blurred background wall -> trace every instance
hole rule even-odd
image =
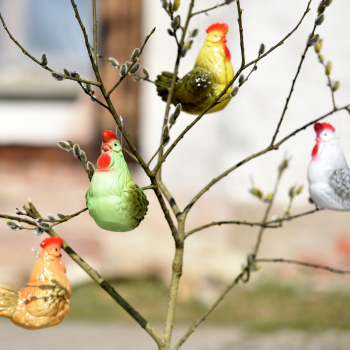
[[[79,143],[94,164],[98,156],[102,130],[115,127],[113,120],[99,105],[92,103],[79,87],[71,81],[58,82],[21,52],[4,31],[0,30],[0,213],[12,214],[30,198],[42,214],[73,213],[85,207],[85,194],[90,182],[74,156],[55,146],[60,139]],[[181,209],[212,179],[244,158],[264,148],[269,144],[280,116],[308,36],[312,29],[318,3],[313,3],[309,13],[296,33],[270,55],[258,63],[258,69],[241,88],[238,94],[223,111],[207,115],[186,136],[164,164],[163,177]],[[271,152],[244,165],[214,186],[194,207],[189,216],[187,229],[218,220],[261,220],[266,207],[248,192],[253,182],[266,193],[272,191],[277,174],[277,168],[285,155],[291,159],[290,166],[284,175],[272,214],[281,216],[288,203],[288,189],[294,185],[305,185],[304,193],[297,197],[293,206],[294,214],[313,209],[308,201],[307,172],[315,137],[311,127],[284,143],[279,152]],[[107,278],[138,276],[158,276],[168,283],[173,252],[172,238],[156,199],[151,191],[146,191],[150,201],[149,212],[139,228],[129,233],[116,233],[100,230],[87,213],[57,227],[57,231],[89,263]],[[94,80],[81,32],[69,2],[37,0],[22,2],[0,0],[0,10],[12,35],[36,58],[46,51],[50,67],[61,72],[65,68]],[[175,41],[166,33],[171,24],[159,1],[98,0],[99,54],[115,57],[121,63],[129,59],[134,48],[140,46],[153,27],[157,28],[147,45],[140,61],[149,71],[152,79],[163,70],[173,71],[176,51]],[[184,272],[180,292],[181,297],[199,297],[212,301],[212,292],[235,277],[254,245],[258,229],[239,226],[220,226],[202,231],[189,238],[187,243]],[[325,211],[284,224],[282,229],[265,231],[260,257],[291,258],[343,268],[350,268],[350,241],[349,214]],[[129,76],[112,95],[118,113],[123,116],[125,126],[145,160],[149,159],[158,147],[165,105],[156,94],[154,84],[134,82]],[[242,5],[246,55],[247,62],[256,58],[261,42],[269,49],[293,29],[306,9],[306,1],[270,0],[262,2],[245,1]],[[278,139],[332,109],[331,98],[325,74],[311,48],[305,61],[283,124]],[[347,72],[350,55],[350,47],[344,39],[350,28],[348,17],[350,2],[338,0],[326,11],[325,23],[315,31],[324,39],[322,52],[333,63],[332,78],[341,81],[341,87],[336,93],[336,102],[339,107],[349,102],[350,80]],[[28,231],[10,231],[4,219],[0,228],[0,282],[19,288],[24,284],[36,259],[30,248],[37,247],[41,240]],[[215,22],[226,22],[231,27],[227,37],[233,65],[236,71],[241,63],[236,7],[234,3],[192,18],[189,30],[200,29],[191,49],[181,62],[179,77],[191,70],[199,50],[206,37],[205,29]],[[268,265],[255,278],[260,281],[283,277],[296,281],[308,279],[318,288],[348,288],[348,278],[283,265]],[[341,112],[326,120],[334,125],[345,155],[350,156],[350,125],[347,113]],[[77,0],[77,4],[88,33],[92,38],[92,18],[90,6],[85,1]],[[66,257],[69,278],[74,285],[89,280],[87,276]],[[109,88],[119,79],[118,71],[101,61],[101,70]],[[195,117],[182,113],[171,132],[172,141]],[[141,186],[150,185],[139,167],[129,159],[133,178]],[[195,11],[215,5],[217,1],[197,1]],[[183,0],[179,12],[184,21],[189,2]]]

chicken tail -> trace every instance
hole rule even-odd
[[[0,284],[0,316],[8,318],[12,318],[14,315],[16,311],[18,303],[19,297],[19,296],[18,292],[13,289],[12,288],[5,285]]]
[[[158,75],[156,80],[155,82],[157,87],[157,91],[158,95],[162,98],[162,100],[166,102],[167,101],[168,93],[168,88],[170,88],[172,79],[173,77],[173,73],[163,71],[161,75]]]

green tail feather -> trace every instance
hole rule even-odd
[[[163,71],[161,75],[158,75],[156,80],[156,84],[160,84],[161,85],[157,85],[157,91],[158,95],[162,98],[163,101],[167,102],[168,93],[168,89],[166,87],[170,88],[172,79],[174,74],[166,71]]]

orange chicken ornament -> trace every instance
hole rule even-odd
[[[70,303],[71,289],[69,281],[66,275],[66,269],[61,257],[62,239],[50,237],[42,241],[40,245],[43,249],[33,269],[28,284],[18,292],[9,287],[0,284],[0,316],[8,318],[16,325],[29,330],[51,327],[61,323],[70,310]]]

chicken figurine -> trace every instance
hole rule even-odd
[[[138,185],[132,181],[127,165],[124,158],[121,145],[116,134],[112,131],[105,130],[103,133],[103,140],[101,148],[101,154],[97,161],[97,167],[86,195],[86,202],[91,216],[99,227],[106,230],[119,232],[130,231],[136,228],[144,218],[147,212],[148,206],[148,200],[142,189]]]
[[[320,208],[330,209],[343,211],[350,210],[350,171],[341,148],[334,134],[335,130],[333,126],[325,122],[323,123],[315,123],[314,128],[317,135],[316,140],[316,144],[312,152],[312,159],[308,169],[309,191],[313,202]]]
[[[181,103],[183,111],[192,114],[198,114],[204,111],[214,100],[219,95],[234,76],[233,68],[230,61],[231,57],[230,52],[226,44],[227,40],[225,36],[229,28],[227,24],[223,23],[216,23],[207,28],[208,35],[197,57],[194,68],[181,79],[177,78],[171,103],[175,105]],[[157,88],[158,95],[166,102],[168,97],[168,87],[170,87],[173,74],[169,72],[163,72],[157,78],[156,83],[158,83]],[[209,110],[208,113],[221,110],[228,104],[231,99],[229,98],[232,87],[230,87],[222,97],[221,100],[225,100]]]
[[[70,309],[70,303],[71,289],[69,281],[66,275],[66,269],[61,257],[62,239],[50,237],[42,241],[41,246],[43,249],[32,271],[29,281],[26,286],[18,292],[11,288],[0,284],[0,316],[8,318],[16,325],[29,330],[40,329],[54,326],[60,324],[68,313]]]

